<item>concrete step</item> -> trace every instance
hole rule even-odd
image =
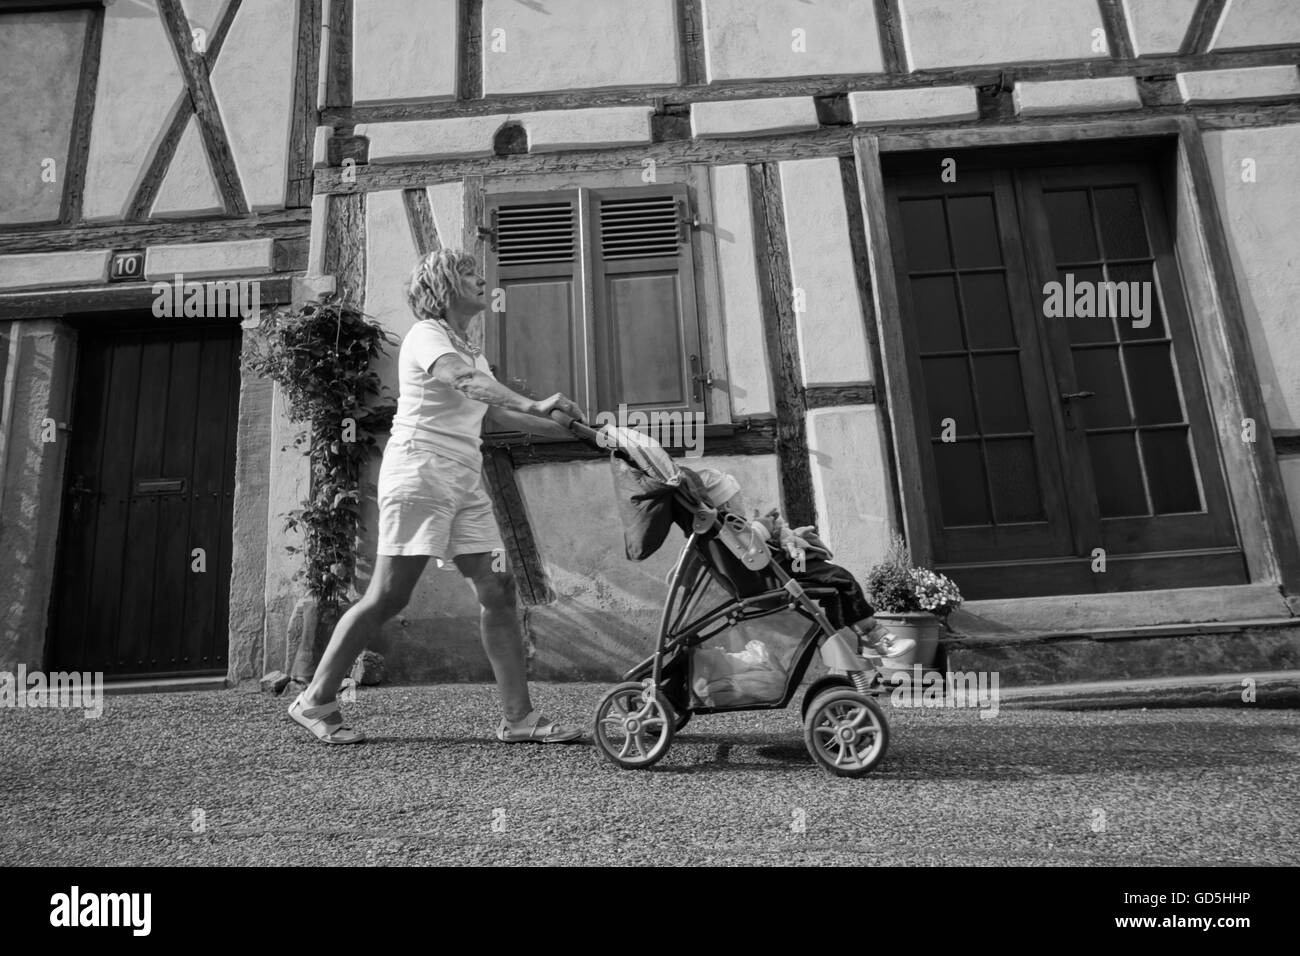
[[[116,681],[105,681],[104,686],[104,694],[126,694],[221,690],[226,688],[227,683],[224,675],[179,678],[143,679]]]
[[[1149,681],[1166,678],[1211,678],[1233,674],[1238,679],[1263,673],[1300,671],[1300,620],[1291,617],[1274,619],[1105,629],[1096,627],[1085,633],[945,635],[936,664],[940,670],[998,672],[1003,690],[1049,685],[1078,685],[1114,681]]]
[[[1189,707],[1300,708],[1300,669],[1246,674],[1242,673],[1073,683],[1005,688],[1000,689],[1000,703],[1003,708],[1039,708],[1068,710]]]

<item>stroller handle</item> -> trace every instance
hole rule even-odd
[[[599,432],[559,409],[553,409],[550,414],[551,419],[568,429],[578,438],[591,444],[599,445]]]

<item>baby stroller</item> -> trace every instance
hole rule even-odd
[[[600,701],[595,711],[594,742],[603,754],[622,769],[651,767],[667,753],[675,736],[695,714],[785,708],[795,696],[814,662],[826,671],[808,684],[801,703],[805,746],[819,767],[836,776],[859,777],[871,771],[883,758],[889,743],[889,726],[876,698],[884,690],[879,659],[861,657],[857,632],[833,627],[817,599],[834,597],[834,589],[803,586],[773,559],[765,542],[751,532],[746,518],[712,506],[700,495],[688,469],[678,469],[652,439],[634,431],[635,443],[609,441],[610,432],[599,432],[558,412],[553,416],[580,438],[610,449],[629,559],[640,560],[653,555],[675,524],[687,539],[671,573],[654,653],[634,667]]]

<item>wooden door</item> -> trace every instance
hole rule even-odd
[[[1239,583],[1247,580],[1217,450],[1176,260],[1153,173],[1142,164],[976,169],[964,163],[958,183],[943,183],[935,173],[891,177],[887,187],[905,341],[935,563],[955,578],[969,597],[1007,597]],[[1069,288],[1145,287],[1151,305],[1146,321],[1108,315],[1049,315],[1045,306],[1053,281]]]
[[[1087,281],[1096,289],[1114,288],[1114,294],[1095,295],[1089,310],[1086,289],[1076,299],[1075,315],[1043,319],[1049,362],[1055,380],[1062,437],[1081,552],[1099,548],[1121,560],[1110,562],[1105,580],[1118,587],[1152,588],[1196,584],[1244,583],[1246,578],[1186,304],[1157,183],[1150,169],[1138,164],[1024,170],[1019,179],[1034,288],[1056,282],[1063,291]]]
[[[184,328],[170,327],[87,329],[79,335],[77,387],[70,439],[52,615],[51,669],[101,671],[114,678],[219,673],[226,671],[235,448],[239,379],[239,328],[226,327]]]
[[[921,392],[914,404],[917,433],[924,447],[926,496],[937,527],[933,552],[939,565],[997,561],[1008,555],[1037,559],[1069,553],[1071,537],[1061,467],[1049,408],[1041,400],[1046,389],[1032,302],[1025,279],[1026,269],[1015,219],[1011,179],[1006,172],[964,172],[960,186],[938,182],[933,174],[896,179],[892,184],[891,227],[901,249],[897,269],[910,379]]]

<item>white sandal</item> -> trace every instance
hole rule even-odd
[[[503,718],[497,730],[497,739],[506,743],[521,743],[525,742],[547,744],[580,742],[584,732],[579,728],[564,727],[545,717],[538,710],[534,710],[521,722],[523,726],[518,729],[512,729],[509,722]]]
[[[301,693],[288,708],[288,715],[295,722],[309,731],[318,739],[327,744],[355,744],[366,740],[366,734],[347,727],[344,723],[341,711],[337,701],[315,707],[304,707]]]

